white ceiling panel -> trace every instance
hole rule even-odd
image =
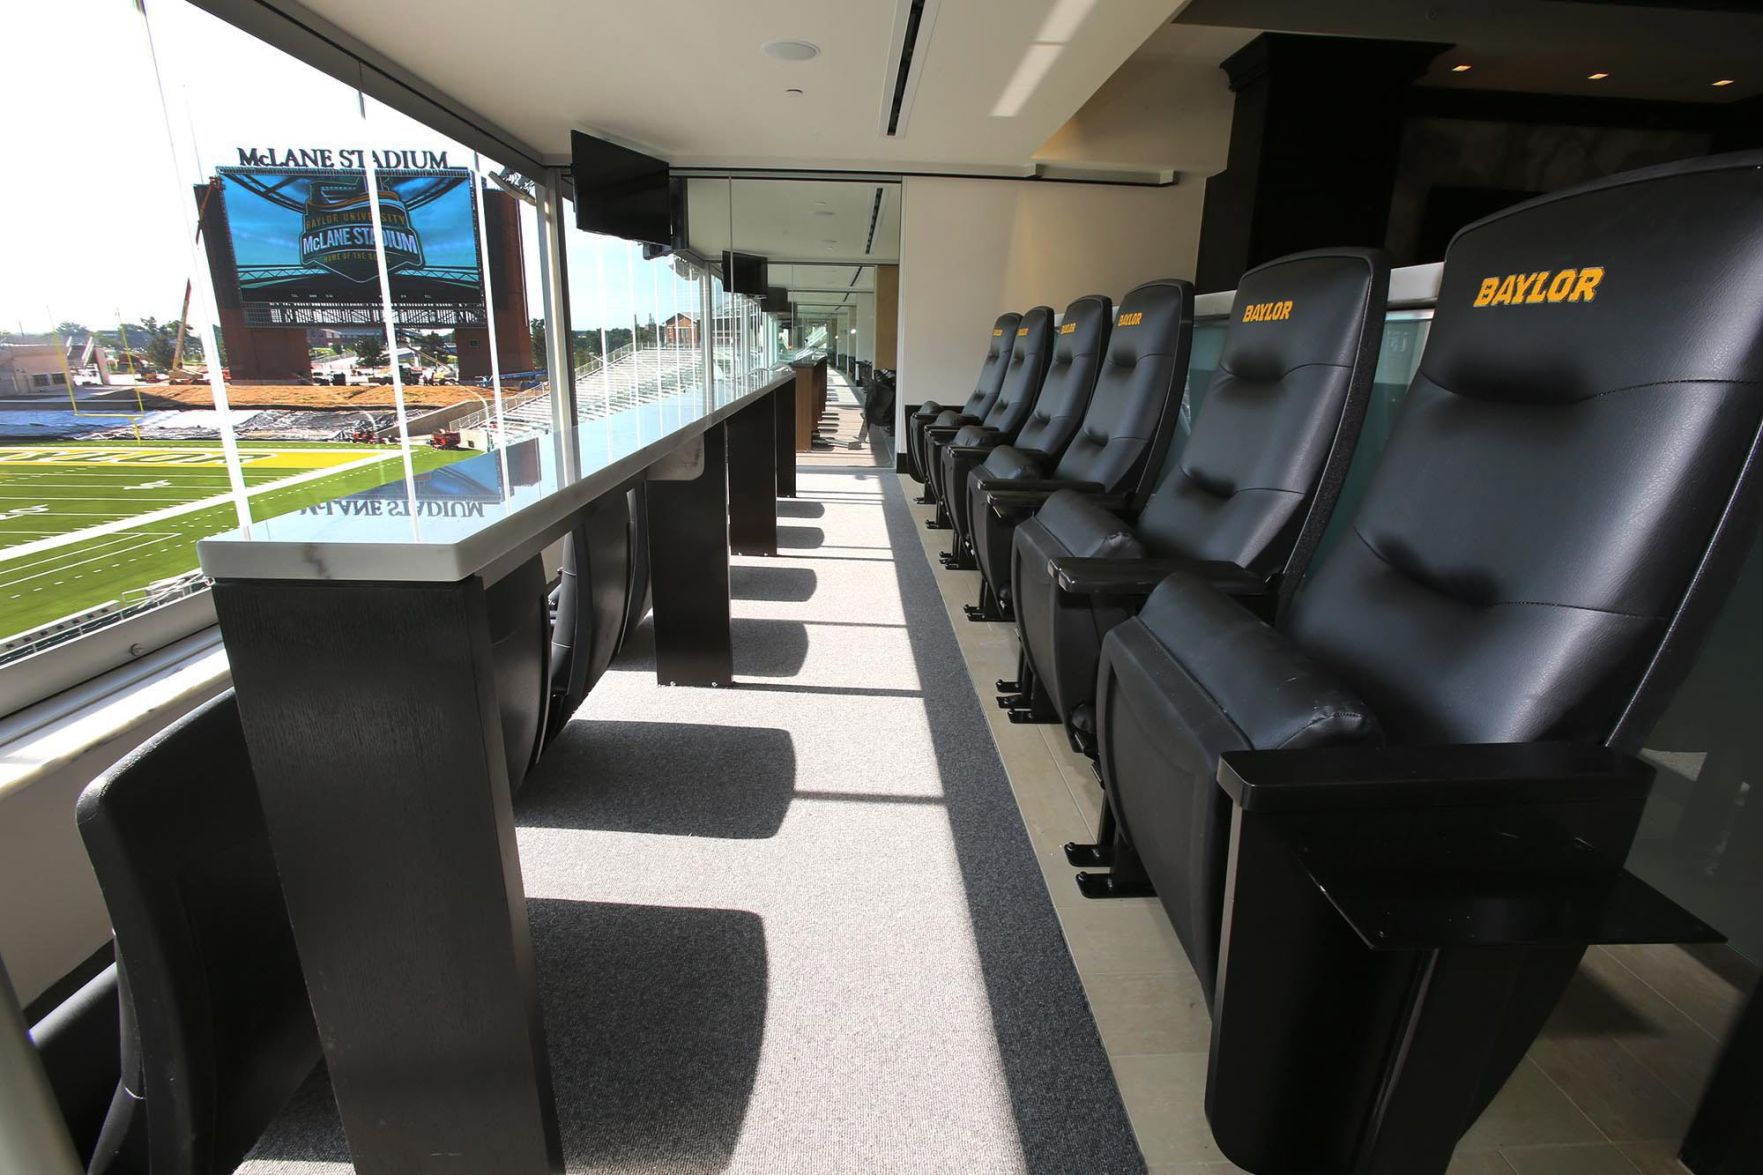
[[[905,134],[888,138],[881,123],[893,89],[888,64],[899,0],[676,0],[664,4],[577,0],[379,0],[304,0],[307,7],[469,109],[554,157],[566,156],[571,129],[602,133],[684,165],[855,167],[881,165],[1024,172],[1034,153],[1180,5],[1176,0],[933,0],[935,19],[918,46],[921,72]],[[761,45],[779,39],[811,41],[821,54],[807,62],[778,61],[762,53]]]

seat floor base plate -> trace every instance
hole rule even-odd
[[[1067,842],[1063,847],[1064,856],[1070,865],[1080,868],[1106,868],[1112,864],[1114,856],[1112,846],[1108,845]]]
[[[1149,881],[1129,882],[1118,880],[1112,873],[1095,873],[1081,872],[1075,876],[1080,895],[1089,899],[1107,899],[1154,896],[1156,892],[1154,887]]]

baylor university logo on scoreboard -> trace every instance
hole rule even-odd
[[[364,181],[356,181],[312,182],[304,211],[303,228],[299,243],[301,265],[322,268],[353,282],[366,282],[377,278],[378,268],[373,246],[372,215]],[[379,193],[381,227],[388,273],[419,268],[424,264],[421,238],[411,225],[409,211],[398,193],[383,187]]]

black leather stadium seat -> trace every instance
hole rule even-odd
[[[199,1175],[232,1170],[320,1059],[319,1044],[233,696],[229,691],[165,730],[87,787],[77,805],[77,819],[114,927],[120,982],[122,1076],[89,1169],[95,1174]]]
[[[1040,393],[1052,357],[1055,320],[1050,306],[1036,306],[1022,316],[1002,383],[993,404],[976,423],[958,420],[953,412],[944,412],[923,431],[928,493],[939,503],[938,518],[931,522],[932,529],[948,526],[943,480],[943,453],[962,434],[976,439],[982,432],[997,436],[1001,442],[1011,441],[1027,420]]]
[[[1015,526],[1060,488],[1083,488],[1102,494],[1125,494],[1135,502],[1162,464],[1175,423],[1192,339],[1193,287],[1180,279],[1159,279],[1134,288],[1121,303],[1095,389],[1078,430],[1057,461],[1013,446],[999,446],[968,479],[971,543],[984,577],[981,600],[967,611],[973,619],[1002,619],[1008,615],[1011,536]]]
[[[1055,339],[1050,365],[1029,413],[1013,435],[974,426],[964,427],[942,452],[941,499],[955,535],[951,550],[943,555],[945,566],[972,568],[968,482],[970,474],[1000,445],[1009,443],[1038,462],[1056,463],[1077,431],[1094,390],[1112,323],[1112,302],[1105,295],[1089,295],[1073,301],[1065,311]]]
[[[1380,463],[1343,539],[1323,556],[1274,629],[1187,572],[1177,572],[1104,641],[1098,682],[1099,755],[1121,827],[1112,889],[1152,882],[1215,1008],[1208,1115],[1226,1156],[1255,1172],[1443,1171],[1451,1147],[1505,1080],[1563,990],[1588,941],[1679,941],[1636,926],[1669,921],[1670,903],[1621,872],[1652,772],[1632,754],[1678,684],[1757,530],[1763,386],[1763,152],[1632,172],[1529,202],[1462,229],[1447,252],[1432,332]]]
[[[1328,521],[1353,454],[1376,366],[1390,271],[1382,253],[1346,249],[1309,252],[1274,260],[1245,273],[1238,287],[1217,366],[1179,457],[1137,513],[1107,510],[1092,497],[1062,489],[1015,531],[1012,577],[1023,670],[1018,679],[1018,719],[1063,720],[1079,748],[1093,747],[1093,699],[1099,649],[1104,634],[1131,615],[1164,575],[1184,564],[1214,563],[1214,576],[1251,597],[1266,616],[1302,577]]]
[[[536,555],[485,589],[485,602],[510,792],[517,792],[544,745],[552,686],[552,630],[547,583],[541,558]],[[559,662],[572,668],[578,663],[565,651]],[[604,582],[597,590],[608,590]],[[615,586],[622,589],[622,578]]]
[[[41,1016],[30,1028],[30,1036],[40,1058],[49,1085],[81,1161],[89,1164],[106,1121],[121,1075],[119,993],[116,963],[110,963]]]
[[[1019,329],[1021,315],[1009,311],[999,317],[994,324],[979,374],[972,392],[949,420],[959,419],[963,423],[977,422],[983,417],[997,397]],[[929,479],[923,432],[933,422],[943,417],[944,406],[935,401],[924,401],[907,422],[907,451],[911,475],[921,483],[928,483]]]
[[[604,495],[580,515],[565,540],[560,581],[553,595],[549,661],[550,693],[544,739],[547,743],[563,728],[609,665],[622,640],[628,622],[634,578],[630,500],[625,492]]]

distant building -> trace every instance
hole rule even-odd
[[[39,396],[52,393],[67,393],[66,360],[56,343],[0,343],[0,393],[15,396]]]
[[[662,324],[663,341],[670,346],[695,347],[698,343],[698,326],[694,318],[682,313],[671,317]]]

